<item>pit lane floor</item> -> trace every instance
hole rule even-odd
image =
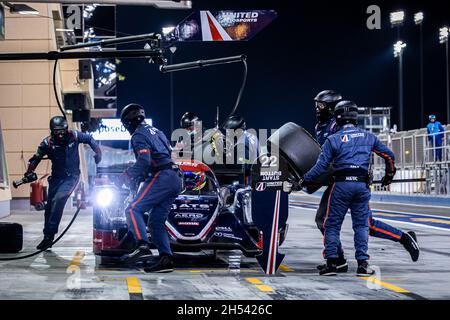
[[[9,262],[0,262],[0,299],[156,299],[327,299],[450,299],[450,213],[450,209],[425,208],[402,206],[399,214],[395,205],[382,204],[382,211],[377,212],[377,204],[373,204],[374,215],[400,228],[416,231],[422,250],[418,263],[412,263],[409,256],[400,244],[375,238],[370,239],[371,264],[378,268],[379,276],[368,280],[356,277],[355,261],[351,258],[349,273],[329,278],[319,277],[315,268],[321,262],[322,238],[315,226],[314,217],[318,199],[297,194],[291,198],[288,236],[280,251],[287,253],[282,266],[277,276],[266,276],[259,268],[255,259],[242,258],[240,270],[230,268],[230,262],[236,261],[237,252],[227,253],[221,252],[217,261],[205,253],[190,255],[179,255],[176,259],[176,271],[169,274],[146,274],[138,270],[125,270],[97,267],[91,250],[92,234],[92,218],[90,209],[83,211],[71,230],[52,250],[29,259]],[[42,212],[16,211],[9,217],[0,221],[11,221],[23,223],[25,232],[25,251],[29,252],[41,238]],[[348,257],[353,258],[353,236],[350,217],[347,217],[343,228],[342,241]],[[67,211],[61,226],[67,224],[73,212]]]

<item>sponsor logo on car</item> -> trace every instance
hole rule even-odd
[[[194,210],[192,209],[201,210],[208,210],[215,205],[211,204],[204,204],[186,203],[177,205],[176,203],[172,204],[172,210],[178,210],[176,209],[185,210]]]
[[[174,216],[175,219],[201,219],[205,216],[203,214],[199,213],[176,213]]]
[[[199,226],[199,222],[178,222],[177,224],[180,226]]]
[[[242,238],[238,237],[233,234],[220,232],[216,232],[215,231],[214,236],[221,238],[227,238],[239,241],[242,241]]]
[[[214,229],[217,231],[222,232],[233,232],[232,228],[230,227],[226,227],[218,226]]]

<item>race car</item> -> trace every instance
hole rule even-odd
[[[193,160],[177,161],[183,176],[183,190],[173,203],[166,225],[170,238],[172,248],[174,252],[194,252],[204,250],[241,250],[246,257],[253,257],[262,253],[263,233],[253,224],[253,216],[250,186],[243,185],[236,182],[231,184],[220,186],[217,177],[210,167],[201,162]],[[127,166],[115,166],[99,168],[94,189],[94,221],[93,250],[100,264],[119,262],[121,256],[134,250],[136,244],[127,226],[125,214],[125,209],[135,195],[130,190],[117,188],[114,184],[114,180]],[[281,237],[280,243],[285,237],[287,226],[284,230],[280,230]],[[151,233],[149,237],[151,242]]]

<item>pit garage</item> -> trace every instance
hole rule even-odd
[[[450,299],[450,252],[448,246],[450,218],[450,198],[441,192],[435,176],[444,181],[446,157],[426,177],[404,163],[409,151],[397,157],[401,167],[396,189],[380,189],[380,167],[371,168],[375,174],[371,207],[373,217],[402,230],[414,230],[420,246],[420,259],[415,263],[401,244],[373,237],[369,241],[370,263],[376,274],[369,277],[357,277],[351,217],[349,212],[341,230],[341,240],[348,258],[349,272],[335,277],[320,277],[316,266],[323,262],[323,238],[316,226],[315,215],[325,188],[333,180],[330,172],[300,191],[289,190],[293,180],[299,181],[314,166],[322,150],[314,134],[314,108],[292,111],[285,117],[271,110],[270,116],[260,116],[268,110],[258,104],[264,89],[274,85],[261,80],[260,70],[252,76],[252,63],[268,58],[260,49],[284,26],[287,9],[268,0],[253,9],[235,3],[229,7],[198,4],[194,1],[98,1],[94,3],[73,1],[0,1],[0,300],[379,300],[433,300]],[[183,188],[172,202],[165,226],[173,253],[173,273],[148,273],[144,262],[129,264],[125,258],[139,246],[125,211],[137,202],[143,185],[125,187],[117,183],[139,156],[120,115],[124,106],[132,102],[145,104],[145,123],[162,130],[171,141],[170,156],[180,173]],[[49,119],[61,115],[67,120],[69,130],[79,132],[96,141],[94,145],[78,147],[80,179],[67,201],[58,232],[50,245],[40,250],[34,249],[41,240],[50,191],[48,180],[56,158],[44,158],[31,174],[27,168],[39,145],[49,134]],[[196,105],[203,127],[186,131],[179,128],[178,117]],[[224,121],[243,112],[248,124],[229,138]],[[158,245],[154,243],[149,209],[144,215],[152,258],[158,258]],[[159,18],[158,23],[122,22],[144,12],[154,19]],[[360,122],[368,131],[377,129],[373,123]],[[381,125],[390,125],[390,115],[383,114]],[[399,134],[395,133],[385,141],[390,147]],[[253,156],[247,141],[257,141]],[[406,195],[401,192],[408,183],[414,186]],[[390,134],[388,129],[377,133],[381,139]],[[98,164],[94,158],[99,151],[103,157]],[[147,80],[131,91],[143,77]],[[317,82],[310,91],[322,88]],[[287,73],[296,73],[286,66]]]

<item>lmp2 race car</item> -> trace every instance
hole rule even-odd
[[[253,224],[251,193],[251,187],[237,183],[221,186],[214,172],[204,163],[193,160],[191,161],[177,161],[183,176],[183,190],[173,203],[166,225],[170,238],[172,247],[175,252],[194,252],[204,250],[241,250],[245,256],[252,257],[261,254],[263,233]],[[114,180],[127,166],[113,166],[99,169],[97,178],[95,179],[94,196],[96,200],[94,204],[94,225],[93,246],[95,255],[100,259],[100,264],[106,264],[120,261],[121,256],[132,251],[135,247],[135,242],[127,226],[125,212],[126,207],[133,197],[133,193],[126,189],[119,189],[114,184]],[[286,229],[280,231],[284,240]],[[151,236],[149,231],[149,240]]]

